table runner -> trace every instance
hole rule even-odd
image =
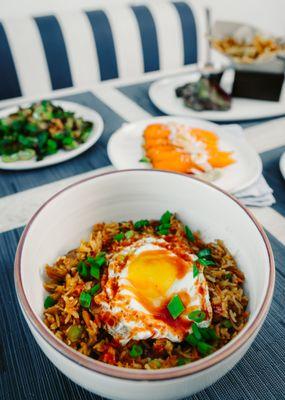
[[[20,399],[25,400],[35,399],[40,400],[96,400],[102,398],[86,391],[69,380],[53,366],[41,351],[35,342],[21,314],[16,297],[13,279],[13,264],[16,247],[23,228],[18,228],[0,234],[0,260],[1,265],[0,298],[0,400]],[[284,316],[285,292],[285,272],[283,262],[285,255],[285,246],[269,233],[269,238],[274,252],[277,270],[276,288],[272,305],[270,312],[256,340],[245,356],[232,371],[212,386],[191,397],[192,400],[262,399],[271,400],[284,398],[285,388],[285,345],[284,334],[285,320]],[[104,133],[99,142],[89,151],[74,159],[62,164],[42,170],[0,174],[0,195],[4,196],[86,171],[105,166],[109,164],[106,152],[106,144],[112,131],[122,124],[123,119],[110,108],[90,92],[66,97],[64,99],[87,105],[101,113],[105,123]],[[266,178],[275,190],[277,203],[274,207],[280,213],[285,216],[285,185],[277,168],[278,158],[283,148],[278,148],[261,154]],[[146,104],[149,100],[146,93],[141,93],[141,85],[137,85],[137,95],[142,103]]]
[[[133,84],[125,86],[118,88],[122,93],[131,99],[142,108],[153,116],[161,116],[166,114],[159,110],[151,101],[148,95],[149,88],[153,82],[153,79],[148,81],[139,83],[140,84]],[[244,127],[249,127],[262,122],[270,121],[270,120],[278,118],[278,116],[273,118],[267,117],[255,120],[250,120],[244,121],[240,124]],[[222,125],[230,123],[227,121],[222,121],[218,123]]]

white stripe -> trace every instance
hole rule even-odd
[[[253,213],[257,219],[264,227],[264,228],[284,245],[285,245],[285,218],[280,214],[272,208],[266,207],[261,208],[253,207],[249,209],[253,212]]]
[[[24,96],[28,95],[43,94],[47,93],[51,90],[51,86],[48,68],[42,43],[40,37],[39,32],[33,19],[28,18],[5,20],[3,22],[13,56],[22,92]]]
[[[285,118],[280,118],[275,120],[260,124],[246,129],[246,135],[247,139],[251,145],[255,148],[257,152],[261,153],[285,145]]]
[[[110,9],[103,9],[106,13],[110,23],[113,35],[117,58],[119,77],[135,77],[141,75],[144,71],[143,55],[139,30],[133,12],[129,7],[123,6],[115,6]]]
[[[112,166],[101,168],[71,177],[60,180],[34,188],[7,196],[0,199],[0,215],[5,215],[5,219],[1,218],[0,227],[0,234],[8,230],[15,229],[25,225],[40,206],[49,198],[57,192],[61,190],[65,187],[77,181],[106,172],[110,171],[114,168]]]
[[[85,12],[76,11],[76,12],[63,13],[57,14],[57,17],[63,32],[69,60],[74,86],[82,87],[83,86],[92,85],[100,80],[100,75],[97,54],[95,46],[91,27]]]
[[[126,96],[116,89],[109,87],[98,87],[93,93],[114,111],[124,119],[130,122],[151,117],[151,115],[131,100]]]
[[[161,70],[173,69],[183,65],[184,59],[184,45],[181,24],[179,16],[172,3],[151,2],[148,6],[154,19],[157,33],[158,41],[160,65]]]

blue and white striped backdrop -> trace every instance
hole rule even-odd
[[[0,20],[0,100],[23,96],[43,96],[53,90],[74,86],[79,87],[90,86],[101,80],[129,77],[137,77],[143,73],[158,70],[172,70],[187,64],[195,63],[203,58],[205,43],[204,37],[205,27],[205,19],[204,10],[195,4],[195,8],[188,0],[178,1],[164,1],[157,0],[139,5],[120,5],[87,11],[66,12],[51,15]]]

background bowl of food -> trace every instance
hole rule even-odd
[[[84,180],[68,187],[51,198],[37,211],[28,224],[19,243],[15,261],[15,282],[18,299],[24,316],[36,341],[53,364],[72,380],[90,391],[111,399],[180,399],[203,389],[231,370],[248,349],[260,329],[269,309],[274,289],[274,260],[269,242],[262,228],[254,218],[237,200],[216,187],[185,175],[162,171],[146,170],[126,170],[105,174]]]
[[[212,36],[210,40],[213,48],[228,59],[235,72],[232,90],[232,96],[237,97],[273,101],[279,101],[284,80],[284,73],[285,67],[284,60],[279,57],[285,54],[285,44],[284,39],[265,33],[253,26],[229,21],[217,21],[213,28]]]

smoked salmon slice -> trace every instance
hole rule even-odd
[[[197,128],[191,128],[181,125],[172,123],[168,125],[159,123],[149,125],[145,128],[143,136],[144,138],[144,148],[146,156],[150,161],[154,169],[162,169],[185,173],[191,173],[199,171],[204,172],[214,168],[223,168],[235,162],[232,156],[232,152],[219,151],[219,137],[213,132]]]

